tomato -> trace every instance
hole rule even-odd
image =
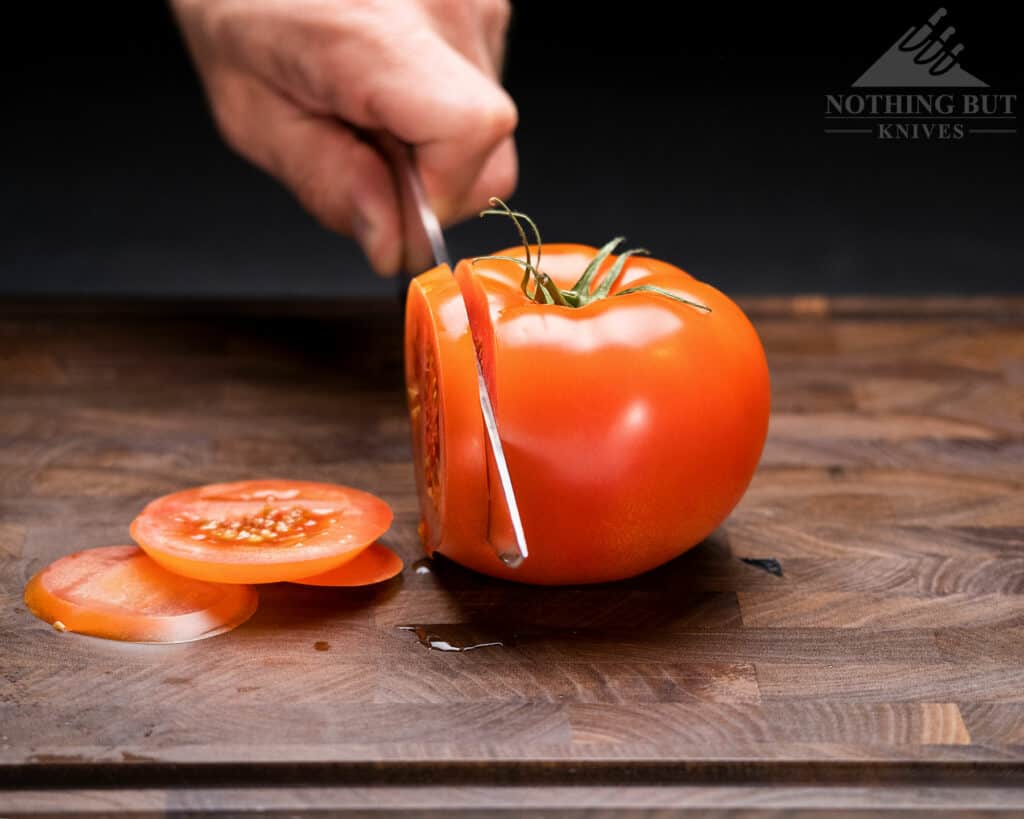
[[[421,516],[421,536],[428,553],[438,551],[472,569],[512,580],[543,584],[593,583],[630,577],[670,560],[706,538],[736,506],[752,477],[766,438],[769,410],[769,379],[764,351],[753,327],[739,307],[722,293],[667,262],[628,253],[615,255],[579,244],[544,245],[540,271],[550,277],[549,285],[580,304],[539,303],[529,296],[524,273],[528,253],[535,260],[541,247],[537,243],[498,252],[503,257],[459,262],[454,274],[444,265],[414,278],[409,290],[406,317],[406,379]],[[517,570],[498,560],[489,542],[507,539],[507,518],[485,444],[470,334],[460,284],[480,332],[479,348],[531,554]],[[599,260],[579,297],[572,285],[594,259]]]
[[[34,576],[27,585],[24,595],[25,603],[35,615],[62,631],[69,631],[115,640],[164,643],[192,641],[216,635],[232,629],[249,619],[257,607],[257,593],[249,586],[217,584],[184,577],[168,572],[135,546],[107,546],[82,551],[61,558]]]
[[[393,513],[383,500],[366,492],[334,484],[285,480],[251,480],[186,489],[157,499],[148,504],[131,525],[131,536],[153,559],[175,573],[204,580],[227,583],[261,583],[294,580],[326,572],[350,560],[389,528]]]
[[[374,543],[361,552],[356,557],[344,564],[321,574],[292,581],[301,585],[338,587],[354,587],[375,584],[391,579],[402,572],[404,565],[400,557],[380,543]]]

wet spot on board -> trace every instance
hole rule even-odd
[[[324,641],[317,641],[313,644],[314,650],[321,652],[325,652],[330,649],[330,645],[328,641]]]
[[[398,630],[412,632],[423,646],[431,650],[450,652],[465,652],[485,648],[500,648],[514,644],[514,635],[482,630],[472,624],[417,624],[397,626]]]
[[[778,560],[774,558],[741,558],[742,562],[754,567],[760,569],[778,577],[784,577],[782,566]]]

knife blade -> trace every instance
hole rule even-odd
[[[511,525],[513,536],[512,548],[508,549],[490,542],[500,560],[511,568],[517,568],[529,555],[528,548],[519,510],[500,435],[496,417],[484,376],[480,355],[481,336],[474,327],[470,312],[466,304],[467,317],[473,341],[479,403],[486,433],[485,437],[495,466],[503,499]],[[413,147],[386,134],[376,137],[391,160],[401,186],[408,190],[408,197],[403,196],[403,207],[410,205],[416,219],[410,219],[407,214],[403,214],[406,227],[412,222],[418,224],[429,243],[435,264],[447,266],[454,276],[450,258],[439,221],[428,201],[419,171]]]

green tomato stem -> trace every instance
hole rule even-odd
[[[542,253],[542,238],[536,223],[525,213],[514,211],[501,199],[493,196],[489,201],[492,207],[479,213],[481,217],[493,215],[508,217],[513,222],[525,250],[525,259],[501,255],[491,255],[472,258],[472,264],[485,260],[509,261],[524,267],[520,287],[525,296],[533,302],[575,308],[613,296],[618,296],[641,292],[651,292],[706,312],[712,312],[708,306],[684,298],[670,291],[656,285],[637,285],[612,294],[611,290],[630,258],[637,255],[650,255],[648,250],[641,248],[629,249],[620,253],[608,271],[599,278],[595,288],[594,282],[603,263],[623,241],[625,237],[616,237],[600,248],[571,289],[561,290],[550,277],[539,269]],[[536,240],[537,255],[534,263],[523,221],[529,226]],[[532,281],[533,293],[529,290]]]

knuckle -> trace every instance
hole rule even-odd
[[[448,124],[455,126],[451,129],[449,139],[463,146],[468,154],[478,159],[482,159],[490,154],[493,150],[514,133],[518,119],[517,109],[504,92],[495,93],[476,96],[476,102],[466,101],[458,105]]]
[[[477,0],[480,4],[482,13],[487,24],[503,31],[507,28],[510,21],[512,10],[509,0]]]
[[[501,89],[494,97],[486,107],[482,107],[476,114],[478,121],[477,127],[484,138],[491,143],[498,142],[512,134],[516,129],[518,122],[518,112],[513,100]]]
[[[235,151],[251,161],[258,161],[251,145],[251,138],[247,128],[243,125],[243,117],[236,102],[228,96],[211,91],[210,98],[210,107],[213,120],[218,132],[226,144]]]
[[[318,172],[315,163],[307,166],[286,182],[305,209],[314,216],[321,225],[332,232],[348,234],[350,225],[349,214],[339,206],[345,199],[335,195],[334,187],[326,182],[324,174]]]
[[[390,179],[378,173],[380,163],[373,149],[361,143],[354,141],[344,147],[334,144],[335,153],[330,157],[305,156],[301,166],[293,170],[288,183],[299,200],[308,211],[313,214],[322,226],[336,233],[351,235],[354,229],[355,197],[362,191],[378,189]]]
[[[486,187],[488,191],[493,191],[489,195],[497,196],[501,198],[509,198],[516,188],[518,181],[518,167],[513,154],[503,161],[496,163],[491,163],[487,170]]]
[[[518,181],[518,170],[514,163],[510,163],[495,172],[493,187],[499,192],[497,195],[502,198],[509,198],[516,189]]]
[[[347,236],[351,234],[351,221],[346,214],[340,212],[328,202],[323,197],[305,206],[321,226],[330,232]]]

